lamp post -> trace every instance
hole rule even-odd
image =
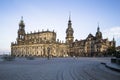
[[[47,48],[48,52],[47,50],[48,56],[48,61],[50,57],[50,48],[49,47]]]

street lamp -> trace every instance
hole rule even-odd
[[[49,47],[47,48],[48,52],[47,50],[48,56],[48,61],[50,57],[50,48]]]
[[[49,61],[50,58],[50,53],[51,51],[49,50],[53,48],[51,48],[52,44],[49,44],[49,48],[48,46],[47,51],[48,56],[47,56]]]

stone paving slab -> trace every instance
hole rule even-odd
[[[106,65],[105,66],[113,70],[120,72],[120,65],[113,63],[106,63]]]
[[[91,58],[83,57],[81,58],[53,58],[49,60],[46,59],[48,58],[36,58],[33,60],[28,60],[24,58],[17,58],[13,61],[0,61],[0,80],[119,80],[120,78],[120,74],[118,72],[110,70],[103,65],[99,63],[102,62],[107,62],[111,59],[109,58]]]

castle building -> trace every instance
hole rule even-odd
[[[66,30],[66,42],[62,42],[59,40],[57,39],[56,41],[56,36],[57,36],[56,32],[47,30],[46,31],[42,31],[27,33],[25,31],[25,25],[22,17],[20,22],[19,25],[17,40],[16,41],[11,43],[11,55],[14,56],[20,57],[33,56],[43,57],[47,57],[48,55],[52,57],[59,57],[76,56],[92,56],[103,55],[103,53],[109,48],[107,47],[115,46],[115,42],[113,38],[113,41],[109,41],[108,39],[103,39],[102,36],[102,32],[101,34],[100,29],[98,25],[97,31],[95,36],[94,36],[91,34],[89,34],[87,38],[83,40],[75,40],[74,42],[74,37],[73,35],[74,31],[72,27],[72,23],[69,15],[68,25],[68,28]],[[49,51],[49,55],[48,53]]]
[[[114,37],[112,41],[110,41],[107,39],[103,39],[102,36],[102,32],[100,32],[99,24],[97,30],[97,31],[95,36],[94,36],[90,33],[87,38],[83,40],[78,40],[80,41],[76,40],[71,44],[69,52],[71,56],[103,56],[107,53],[107,49],[110,47],[115,47],[116,45],[116,41],[115,43]]]

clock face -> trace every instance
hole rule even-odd
[[[71,38],[67,39],[70,40],[71,40]]]
[[[20,38],[19,41],[22,41]]]

